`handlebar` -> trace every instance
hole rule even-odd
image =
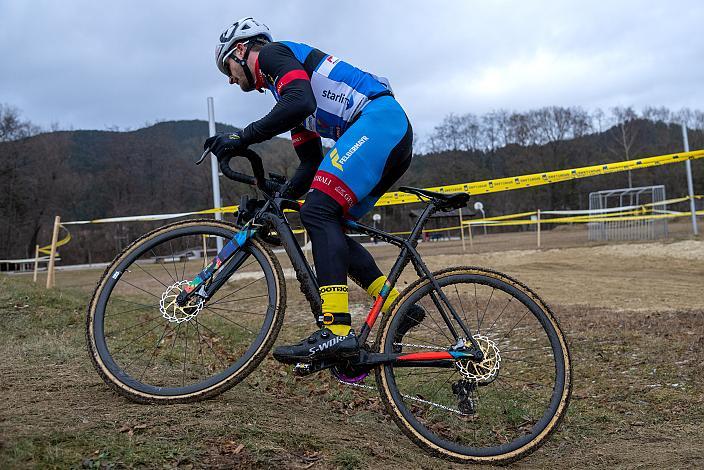
[[[219,160],[219,167],[222,173],[228,178],[234,181],[258,187],[261,190],[269,194],[281,191],[283,184],[274,180],[266,178],[261,157],[253,150],[249,149],[245,149],[238,155],[225,156]],[[234,171],[229,164],[230,160],[236,156],[240,156],[246,158],[250,163],[254,176]],[[209,151],[209,149],[204,152],[205,156]]]
[[[257,153],[250,149],[245,149],[239,156],[246,158],[250,163],[254,175],[253,177],[245,174],[234,171],[229,164],[230,160],[236,155],[227,156],[223,158],[219,159],[219,167],[223,174],[231,180],[257,186],[260,190],[265,190],[266,180],[263,167],[262,159]]]

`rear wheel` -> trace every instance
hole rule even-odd
[[[280,265],[271,251],[254,237],[241,248],[248,256],[234,274],[207,302],[195,301],[182,308],[174,301],[186,282],[192,279],[213,259],[219,239],[224,245],[238,231],[234,226],[213,220],[199,220],[175,223],[156,230],[137,240],[118,256],[106,270],[95,291],[87,314],[87,342],[95,368],[108,385],[124,396],[139,402],[190,402],[214,396],[228,389],[246,377],[263,359],[273,344],[282,324],[285,306],[285,284]]]
[[[500,273],[469,267],[444,270],[436,274],[436,279],[453,307],[473,334],[486,358],[480,363],[458,360],[450,367],[402,367],[387,365],[377,369],[376,380],[386,408],[404,433],[420,446],[435,455],[453,460],[476,463],[505,463],[519,459],[538,448],[557,427],[567,410],[571,389],[571,366],[566,340],[550,309],[527,287]],[[377,339],[377,345],[383,353],[400,349],[405,353],[447,351],[455,342],[437,307],[438,295],[428,280],[419,280],[403,292],[382,324]],[[422,307],[427,313],[423,322],[406,333],[401,341],[394,341],[404,312],[414,304]]]

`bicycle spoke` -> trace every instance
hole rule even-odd
[[[540,366],[544,365],[544,363],[541,363],[533,361],[528,360],[524,358],[520,358],[503,355],[502,356],[502,361],[505,360],[520,362],[528,364]]]
[[[218,313],[214,310],[207,306],[203,308],[210,311],[219,317],[243,329],[254,335],[257,335],[253,331],[243,325],[242,325],[237,322],[226,317],[225,316]]]
[[[134,263],[135,267],[136,266],[163,286],[163,287],[167,288],[170,286],[168,286],[154,276],[154,275],[147,271],[138,264],[140,263]]]
[[[514,297],[510,297],[502,310],[496,318],[492,324],[486,332],[486,336],[490,333],[500,317],[502,316],[508,306],[512,301]]]
[[[513,326],[509,331],[502,336],[502,338],[508,338],[513,331],[523,320],[530,312],[528,311],[526,311],[523,315]]]
[[[161,297],[156,295],[141,288],[121,278],[119,282],[123,282],[131,286],[132,287],[137,289],[143,292],[160,300],[161,300]]]
[[[430,397],[429,400],[435,399],[435,398],[439,392],[444,386],[448,384],[448,383],[453,377],[457,375],[457,371],[453,370],[452,374],[440,385]]]
[[[442,328],[435,319],[433,315],[430,313],[431,309],[429,309],[421,302],[421,304],[426,311],[427,312],[427,316],[430,317],[437,327],[437,329],[434,329],[430,327],[427,323],[422,325],[423,326],[439,333],[447,339],[450,344],[454,344],[454,341],[442,331]]]
[[[220,362],[224,369],[228,368],[227,367],[225,363],[222,360],[217,354],[210,344],[206,341],[205,342],[206,344],[209,348],[218,361]],[[217,337],[217,333],[216,333],[201,322],[196,319],[196,323],[212,333]]]
[[[496,289],[494,288],[493,287],[491,292],[480,321],[479,322],[477,328],[478,335],[481,331],[481,323],[482,325],[484,319],[490,303],[494,293]]]
[[[218,301],[211,303],[207,304],[211,307],[214,305],[220,304],[224,304],[236,302],[241,302],[246,300],[250,300],[258,298],[268,297],[268,294],[263,294],[259,295],[253,296],[242,298],[241,298],[225,301],[218,300]],[[269,303],[268,307],[272,306]]]
[[[479,300],[477,297],[477,285],[475,282],[474,287],[474,304],[477,308],[477,325],[478,327],[481,323],[479,320]],[[476,329],[479,330],[479,328]]]
[[[149,309],[153,309],[157,307],[153,306],[150,306],[146,305],[144,306],[118,312],[111,312],[108,314],[104,314],[105,318],[115,316],[126,313],[128,313],[140,310]]]
[[[462,315],[466,323],[469,323],[467,318],[465,310],[463,306],[459,292],[456,283],[454,286],[455,290],[462,313]]]
[[[186,385],[185,384],[185,381],[187,365],[187,361],[188,341],[188,333],[189,323],[191,322],[186,322],[186,332],[184,336],[185,340],[184,355],[183,365],[182,386]]]
[[[169,240],[169,245],[171,249],[173,263],[175,278],[175,282],[178,282],[178,275],[176,266],[175,255],[173,248],[172,242],[173,241]]]
[[[120,348],[113,352],[113,355],[123,350],[127,347],[148,334],[152,331],[160,326],[158,323],[157,325],[152,328],[136,338]]]
[[[152,305],[144,304],[132,301],[119,298],[116,298],[112,299],[109,300],[113,301],[118,301],[126,303],[134,304],[135,305],[139,305],[143,307],[149,308],[153,308],[156,306]]]
[[[210,309],[223,311],[227,312],[238,313],[255,315],[262,316],[266,316],[266,313],[256,312],[245,311],[239,310],[234,310],[226,308],[219,307],[215,307],[211,305],[206,306]]]
[[[175,284],[177,282],[176,280],[166,268],[163,263],[158,262],[159,256],[152,250],[154,249],[150,249],[150,251],[154,257],[155,259],[155,263],[160,265]]]
[[[207,306],[200,300],[183,306],[175,306],[175,298],[182,291],[180,287],[195,269],[199,271],[200,261],[191,256],[193,248],[202,246],[203,262],[208,263],[208,245],[220,239],[229,240],[237,231],[220,222],[188,220],[174,223],[155,230],[146,237],[139,238],[122,253],[118,261],[122,275],[106,279],[98,285],[89,309],[87,342],[96,367],[105,381],[115,386],[119,393],[136,401],[172,403],[192,401],[217,394],[245,378],[264,357],[268,345],[266,340],[275,336],[280,328],[284,306],[278,305],[284,296],[271,297],[285,288],[276,274],[280,269],[278,261],[267,246],[255,238],[245,246],[231,277],[238,280],[220,278],[224,285]],[[162,296],[170,318],[165,318],[159,304]],[[113,264],[107,270],[116,274],[118,264]],[[226,268],[235,268],[231,258]]]
[[[432,343],[427,340],[418,338],[407,333],[408,334],[404,335],[404,339],[407,338],[411,339],[417,342],[424,343],[421,345],[431,346],[435,346],[439,348],[440,349],[447,349],[448,345],[441,346],[443,345],[441,345],[436,343]]]
[[[431,370],[429,370],[421,372],[422,371],[418,371],[405,374],[399,374],[398,373],[399,377],[406,378],[411,376],[428,375],[434,375],[438,374],[449,373],[449,370],[445,369],[441,370],[434,370],[430,368],[427,368]],[[400,368],[398,369],[402,369],[404,368]]]
[[[155,356],[155,354],[158,349],[159,345],[165,336],[167,331],[168,331],[170,325],[171,324],[167,323],[161,336],[157,341],[147,364],[138,378],[141,381],[145,372],[151,364],[152,361]]]
[[[148,323],[163,317],[159,316],[158,317],[154,317],[147,320],[145,320],[121,329],[114,332],[109,333],[105,333],[105,336],[113,336],[119,333],[135,327],[140,326],[146,323]]]
[[[212,303],[211,305],[214,305],[221,302],[223,299],[227,298],[236,293],[244,289],[261,280],[265,279],[265,275],[262,276],[262,277],[244,286],[243,286],[229,294],[228,294],[217,301]]]
[[[562,393],[557,384],[557,376],[561,374],[552,349],[539,341],[552,341],[543,313],[529,295],[526,300],[515,292],[522,288],[504,281],[493,273],[482,276],[467,269],[466,273],[450,274],[437,280],[442,290],[452,296],[452,306],[458,315],[457,322],[469,326],[469,318],[474,317],[477,342],[493,368],[474,367],[467,359],[458,360],[451,369],[430,366],[423,368],[384,367],[382,374],[393,374],[394,380],[384,382],[385,395],[404,411],[398,422],[407,430],[423,433],[434,445],[434,449],[450,449],[445,443],[450,442],[470,455],[506,454],[526,444],[521,438],[531,433],[539,434],[531,429],[543,415],[560,411],[554,403],[555,393]],[[423,306],[432,317],[405,335],[402,344],[405,352],[447,349],[454,345],[447,343],[449,331],[436,316],[437,309],[427,309],[435,288],[428,282],[418,288],[416,304]],[[388,338],[385,343],[385,351],[396,345]],[[555,426],[555,421],[546,420],[544,426]],[[415,418],[406,420],[409,413]],[[500,361],[490,361],[499,357]]]

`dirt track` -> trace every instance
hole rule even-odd
[[[51,293],[26,287],[24,280],[0,281],[2,287],[0,344],[3,405],[0,409],[0,467],[130,466],[333,468],[448,468],[448,463],[428,457],[406,439],[386,416],[373,393],[343,388],[325,376],[293,379],[287,369],[268,359],[247,381],[216,399],[199,404],[162,407],[133,405],[111,392],[91,369],[83,344],[83,309],[99,271],[59,273],[58,283],[65,288]],[[433,269],[460,264],[478,265],[506,272],[534,288],[555,310],[571,340],[575,381],[573,400],[566,422],[549,443],[516,466],[520,468],[604,468],[699,467],[704,453],[704,378],[701,373],[704,360],[704,302],[700,299],[704,277],[704,241],[682,240],[671,243],[628,244],[486,252],[478,236],[477,254],[461,254],[459,242],[423,244],[420,249]],[[292,340],[311,329],[305,303],[295,284],[289,282],[287,318],[279,343]],[[535,241],[528,235],[495,237],[497,247],[527,248]],[[544,244],[549,247],[574,245],[584,234],[552,234]],[[378,246],[372,249],[386,268],[392,263],[393,249]],[[362,290],[354,290],[352,301],[358,311],[369,304]]]

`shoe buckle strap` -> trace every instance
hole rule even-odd
[[[318,317],[318,323],[324,325],[334,325],[332,324],[341,325],[351,325],[351,313],[343,313],[325,312]]]

